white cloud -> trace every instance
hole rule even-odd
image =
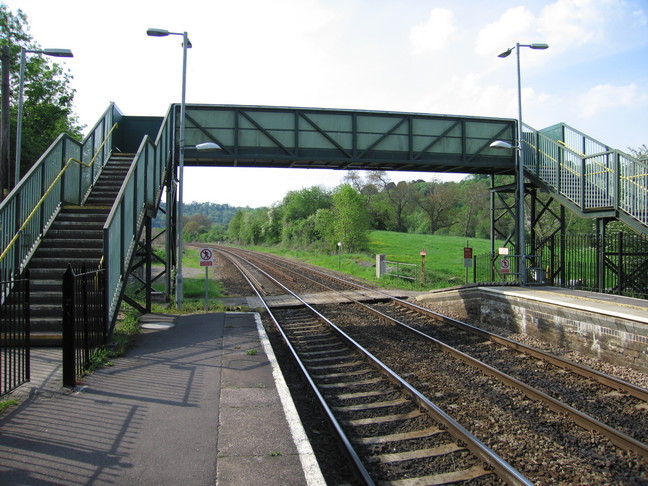
[[[592,117],[608,110],[621,107],[633,107],[637,108],[648,103],[648,92],[642,92],[635,83],[623,86],[615,86],[608,84],[595,86],[580,97],[580,111],[582,116],[587,117]]]
[[[538,20],[538,28],[547,42],[559,48],[566,49],[571,46],[586,44],[594,40],[602,40],[605,36],[605,27],[608,19],[618,5],[619,1],[613,0],[559,0],[554,3],[545,6]]]
[[[415,54],[419,54],[430,51],[440,50],[447,46],[452,36],[458,30],[454,23],[454,14],[450,9],[437,8],[433,8],[428,19],[425,23],[416,25],[411,28],[409,38],[412,50]]]
[[[488,24],[480,30],[477,36],[475,50],[477,54],[489,56],[503,51],[508,47],[510,47],[519,41],[526,42],[528,41],[520,38],[527,36],[529,32],[533,32],[533,27],[536,21],[533,13],[523,6],[508,9],[497,21]],[[535,42],[531,40],[527,42]]]

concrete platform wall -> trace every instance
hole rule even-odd
[[[571,306],[569,301],[555,298],[549,293],[538,298],[531,291],[527,297],[520,292],[481,287],[466,289],[458,289],[421,295],[417,297],[420,302],[434,304],[442,313],[489,323],[516,333],[520,333],[541,339],[546,342],[578,351],[609,362],[648,371],[648,323],[631,315],[623,315],[623,308],[618,312],[606,312],[604,307],[609,304],[576,298]]]

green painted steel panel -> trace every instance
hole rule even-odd
[[[407,113],[298,108],[214,105],[188,105],[185,141],[185,164],[205,166],[340,168],[461,172],[510,174],[514,172],[514,153],[488,147],[493,140],[513,141],[516,131],[516,120]],[[203,142],[215,142],[223,148],[219,151],[199,152],[193,147]]]

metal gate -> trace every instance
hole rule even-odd
[[[28,269],[18,279],[12,273],[0,274],[0,396],[4,395],[30,380],[30,359],[29,281]]]

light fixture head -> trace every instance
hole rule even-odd
[[[529,45],[530,48],[535,49],[543,50],[548,48],[549,47],[548,44],[544,43],[533,43]]]
[[[509,56],[512,52],[514,48],[515,47],[513,47],[503,52],[498,55],[499,58],[505,58]]]
[[[204,142],[206,143],[201,143],[196,145],[195,147],[198,151],[202,151],[219,150],[223,148],[219,145],[215,143],[211,142]]]
[[[517,147],[507,142],[500,140],[499,140],[492,142],[490,145],[491,148],[506,149],[510,150],[512,149],[516,149]]]
[[[164,37],[169,35],[169,31],[165,29],[151,28],[150,27],[147,31],[147,35],[149,36],[160,37]]]
[[[71,50],[67,49],[45,49],[41,51],[42,53],[48,56],[57,57],[69,57],[69,58],[73,57],[73,54]]]

